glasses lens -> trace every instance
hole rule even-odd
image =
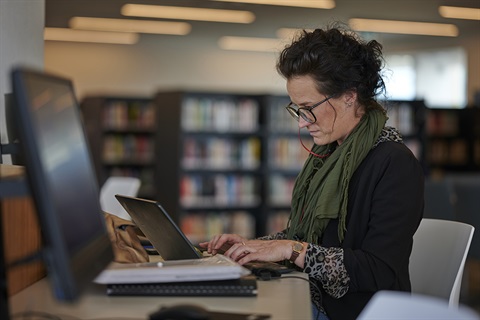
[[[298,111],[294,108],[289,105],[289,106],[286,107],[287,111],[289,112],[292,117],[294,117],[298,122],[299,116]]]
[[[302,118],[306,121],[310,123],[312,123],[316,122],[316,118],[315,117],[311,111],[303,108],[300,108],[298,111]]]

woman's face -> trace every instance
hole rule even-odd
[[[317,119],[316,123],[310,123],[299,116],[299,127],[307,129],[317,145],[325,145],[336,141],[341,144],[358,123],[362,114],[357,108],[356,94],[354,92],[346,93],[339,97],[332,98],[311,110]],[[290,97],[291,101],[301,107],[309,107],[327,98],[325,94],[318,92],[313,79],[309,76],[299,76],[287,80],[287,90]]]

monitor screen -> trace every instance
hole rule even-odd
[[[78,105],[71,81],[61,77],[29,69],[19,68],[12,71],[12,85],[14,97],[16,103],[14,115],[19,136],[20,148],[24,160],[30,188],[35,203],[44,242],[44,259],[56,298],[65,301],[74,301],[85,287],[113,258],[113,252],[108,238],[99,200],[99,190],[81,120]]]

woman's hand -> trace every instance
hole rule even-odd
[[[242,265],[251,261],[264,261],[279,262],[290,258],[292,251],[292,240],[250,240],[243,242],[238,242],[232,245],[224,254],[226,256],[236,261]]]
[[[235,234],[222,234],[218,235],[215,235],[210,241],[206,242],[199,243],[199,247],[206,248],[208,253],[214,255],[218,253],[223,253],[230,249],[234,244],[238,243],[242,244],[247,242],[247,239]]]
[[[198,243],[201,248],[206,248],[208,253],[212,254],[221,253],[242,265],[251,261],[264,261],[277,262],[289,259],[292,254],[292,248],[295,241],[289,240],[248,240],[236,234],[222,234],[214,236],[209,242]],[[295,262],[299,267],[303,267],[305,256],[305,251],[307,247],[308,243],[304,243],[304,249]]]

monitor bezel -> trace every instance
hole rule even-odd
[[[74,111],[82,129],[86,150],[90,150],[80,115],[79,105],[75,95],[72,81],[66,78],[36,70],[24,68],[16,68],[11,71],[12,87],[16,104],[14,116],[20,141],[20,150],[24,159],[26,172],[31,194],[34,200],[43,240],[43,257],[47,270],[47,274],[50,279],[55,299],[63,301],[75,301],[94,279],[113,259],[113,252],[103,217],[99,220],[103,225],[103,233],[99,234],[86,245],[71,256],[65,243],[59,219],[61,212],[57,212],[52,200],[55,195],[48,188],[46,171],[41,161],[39,146],[36,133],[38,129],[33,118],[32,107],[29,101],[29,93],[26,81],[29,77],[36,77],[48,81],[56,82],[69,87],[73,95],[76,107]],[[90,166],[94,180],[92,187],[99,191],[91,157],[89,153]],[[102,215],[99,198],[98,205],[94,204],[98,209],[97,214]]]

